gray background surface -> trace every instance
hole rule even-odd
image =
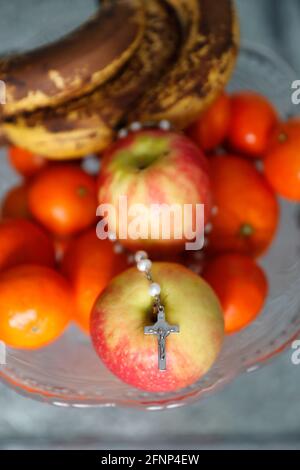
[[[57,408],[28,400],[0,385],[0,448],[106,448],[209,448],[300,448],[300,405],[299,400],[300,378],[300,367],[292,366],[290,358],[292,352],[288,351],[265,369],[241,377],[218,394],[189,407],[161,413],[145,413],[140,411],[116,409],[101,409],[79,410]],[[95,9],[94,0],[22,0],[0,0],[0,52],[30,47],[51,40],[77,25]],[[300,0],[237,0],[241,20],[242,38],[270,47],[284,57],[296,70],[295,79],[300,78],[300,56],[299,52]]]

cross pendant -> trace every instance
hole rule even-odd
[[[166,322],[164,309],[161,305],[158,307],[158,311],[157,322],[152,326],[148,326],[144,328],[144,335],[156,335],[158,340],[158,367],[160,371],[166,371],[166,338],[172,333],[179,333],[179,326],[174,326],[170,325]]]

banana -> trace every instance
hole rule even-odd
[[[144,29],[144,0],[115,0],[101,7],[96,15],[79,28],[61,40],[23,55],[14,56],[5,58],[0,61],[0,79],[6,83],[6,106],[1,106],[0,113],[5,116],[10,116],[23,112],[29,112],[42,107],[54,107],[68,100],[87,94],[114,76],[130,58],[137,48],[142,38]]]
[[[110,144],[115,135],[115,130],[136,101],[151,84],[155,78],[159,78],[164,70],[174,61],[181,38],[177,19],[173,11],[169,9],[164,0],[153,0],[145,2],[145,11],[146,19],[144,36],[138,48],[121,73],[114,79],[101,86],[91,94],[65,104],[53,109],[41,110],[6,121],[3,125],[3,130],[10,141],[15,144],[39,154],[58,159],[80,157],[93,152],[101,152]]]
[[[181,129],[190,124],[216,97],[226,84],[230,77],[234,66],[238,47],[238,24],[231,0],[167,0],[176,11],[185,31],[185,38],[178,61],[174,65],[155,85],[146,92],[136,107],[135,111],[128,116],[128,121],[157,121],[164,119],[171,121],[174,126]]]
[[[158,121],[162,119],[169,119],[175,127],[183,128],[191,122],[204,110],[223,88],[229,78],[234,65],[238,47],[238,24],[231,0],[219,0],[215,2],[208,0],[148,0],[144,3],[146,19],[145,33],[139,47],[125,66],[116,77],[107,82],[88,95],[75,99],[57,107],[45,109],[21,115],[5,121],[2,126],[4,135],[13,143],[34,152],[56,159],[80,157],[90,153],[103,151],[112,141],[120,124],[135,121]],[[175,15],[181,27],[178,35],[178,24],[174,19]]]

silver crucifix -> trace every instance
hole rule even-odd
[[[179,326],[174,326],[170,325],[166,322],[165,315],[164,307],[161,305],[159,305],[157,311],[157,322],[152,326],[148,326],[144,328],[144,335],[156,335],[158,340],[158,367],[160,371],[166,371],[166,338],[172,333],[179,333]]]

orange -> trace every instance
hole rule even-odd
[[[300,119],[291,119],[290,121],[280,124],[274,133],[264,160],[265,175],[270,184],[278,194],[292,201],[300,202]]]
[[[267,148],[270,136],[278,122],[278,116],[276,111],[272,104],[264,97],[256,93],[250,92],[242,92],[232,95],[231,102],[231,115],[228,136],[228,141],[231,148],[236,152],[244,154],[255,158],[262,157]]]
[[[13,168],[20,174],[26,178],[28,178],[36,174],[36,173],[47,165],[47,160],[41,156],[32,153],[19,147],[11,146],[8,150],[8,155],[9,161]]]
[[[232,251],[257,256],[263,253],[270,245],[275,235],[279,217],[279,206],[274,192],[264,177],[254,166],[251,162],[236,156],[226,155],[222,156],[215,156],[210,159],[210,163],[213,198],[215,206],[211,219],[212,230],[208,237],[208,247],[210,251],[218,253]]]
[[[38,174],[32,183],[29,190],[29,206],[32,213],[36,219],[50,231],[58,235],[66,236],[74,234],[90,226],[96,219],[97,197],[95,179],[77,166],[64,164],[65,165],[55,165],[47,168]]]
[[[225,93],[222,93],[215,101],[199,118],[187,131],[188,136],[205,151],[210,151],[222,144],[226,137],[229,129],[230,121],[230,115],[231,109],[229,96]]]
[[[262,269],[256,264],[254,260],[245,255],[235,254],[224,254],[210,261],[206,266],[203,276],[215,291],[220,300],[224,312],[225,330],[226,334],[237,332],[251,323],[257,316],[263,307],[267,295],[268,287],[268,283],[265,275]]]
[[[29,219],[32,217],[28,206],[28,186],[24,184],[13,187],[6,194],[2,202],[1,213],[2,211],[2,218],[8,218],[13,219],[20,218]]]
[[[51,269],[42,266],[32,265],[22,265],[11,269],[0,274],[0,339],[11,347],[29,349],[36,349],[47,345],[59,337],[63,332],[69,321],[72,309],[72,302],[69,286],[63,277]]]
[[[37,225],[27,220],[19,219],[13,220],[5,220],[0,223],[0,271],[20,264],[30,263],[50,266],[54,266],[55,262],[54,250],[52,242],[49,236]]]
[[[282,144],[296,140],[300,139],[300,118],[292,118],[287,121],[278,123],[271,136],[268,147],[268,150],[272,150],[272,148],[276,147],[280,144]]]
[[[99,240],[96,235],[96,231],[91,229],[71,242],[62,263],[62,272],[70,281],[73,288],[76,310],[75,315],[75,319],[85,332],[89,333],[89,322],[91,310],[97,298],[113,277],[123,271],[128,267],[126,256],[123,254],[115,254],[113,244],[108,240]]]

